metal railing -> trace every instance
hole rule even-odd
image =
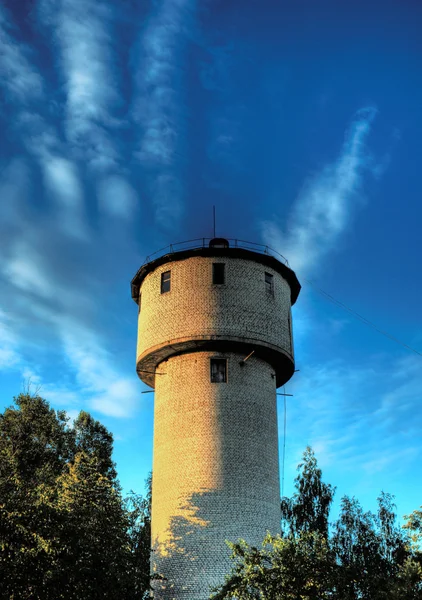
[[[179,242],[166,246],[147,256],[143,264],[148,263],[158,258],[167,254],[187,250],[203,248],[209,248],[209,243],[213,238],[197,238],[195,239]],[[272,256],[287,266],[289,266],[288,260],[278,252],[267,245],[259,244],[245,240],[230,238],[224,238],[229,244],[229,248],[240,248]]]

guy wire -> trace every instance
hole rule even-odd
[[[283,386],[283,390],[284,396],[283,394],[284,404],[284,419],[283,438],[283,442],[282,463],[282,485],[281,494],[283,498],[284,496],[284,488],[285,466],[285,459],[286,437],[286,417],[287,407],[286,403],[285,386]]]

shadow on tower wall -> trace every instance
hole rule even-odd
[[[164,600],[205,600],[209,598],[212,589],[223,582],[225,574],[230,571],[230,551],[224,540],[231,538],[230,531],[233,527],[228,526],[226,515],[218,512],[216,506],[224,506],[222,494],[214,491],[205,491],[193,494],[185,504],[180,507],[180,515],[172,518],[167,542],[153,545],[152,565],[155,572],[164,579],[152,581],[155,599]]]
[[[240,538],[245,539],[249,544],[259,546],[268,529],[268,521],[266,517],[265,502],[260,515],[256,513],[256,499],[247,500],[230,497],[219,491],[205,491],[193,494],[187,503],[180,507],[180,515],[172,519],[166,542],[154,545],[152,559],[153,571],[164,579],[152,581],[155,599],[164,600],[208,600],[212,590],[224,582],[225,575],[229,573],[233,565],[230,559],[231,552],[225,540],[236,541]],[[270,513],[274,512],[272,503],[268,508]]]

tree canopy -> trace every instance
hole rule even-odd
[[[133,599],[146,597],[149,589],[149,544],[150,496],[145,499],[133,493],[129,499],[123,500],[112,457],[113,438],[106,428],[86,412],[81,412],[70,428],[65,412],[53,410],[43,398],[26,393],[17,397],[13,405],[0,414],[0,597],[9,599],[54,600],[64,598],[68,600],[91,599]]]
[[[260,548],[252,547],[242,540],[229,544],[232,550],[233,569],[224,582],[211,596],[213,600],[235,599],[291,600],[422,600],[422,556],[418,544],[422,536],[422,511],[413,511],[403,529],[398,527],[392,495],[383,493],[378,497],[378,513],[364,512],[357,499],[346,497],[342,498],[340,514],[337,520],[330,524],[329,517],[335,489],[324,482],[313,451],[307,447],[295,483],[296,491],[292,498],[281,498],[281,533],[275,536],[267,535]],[[413,535],[407,535],[406,529]]]
[[[151,476],[146,497],[133,493],[123,499],[112,456],[113,438],[110,432],[90,415],[82,411],[70,427],[65,411],[54,411],[41,396],[24,393],[15,398],[14,404],[0,415],[0,598],[11,600],[133,600],[149,598],[150,582],[151,508]],[[414,510],[403,528],[398,527],[393,497],[385,492],[379,495],[377,513],[365,512],[356,498],[342,497],[340,514],[335,522],[330,522],[330,512],[336,488],[324,482],[313,451],[308,447],[298,468],[293,497],[281,499],[281,526],[279,535],[267,535],[260,548],[252,547],[242,540],[230,544],[233,556],[233,570],[211,597],[215,600],[233,598],[243,600],[422,600],[422,510]]]

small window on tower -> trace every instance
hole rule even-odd
[[[272,294],[274,293],[273,280],[273,275],[269,273],[265,272],[265,285],[267,292],[271,293]]]
[[[227,383],[227,359],[210,359],[210,367],[211,383]]]
[[[161,274],[161,294],[165,293],[170,291],[171,285],[171,271],[167,271]]]
[[[213,263],[213,284],[220,284],[220,285],[225,283],[225,264],[223,263]]]
[[[141,311],[141,302],[142,296],[140,292],[139,296],[138,305],[138,315]]]

